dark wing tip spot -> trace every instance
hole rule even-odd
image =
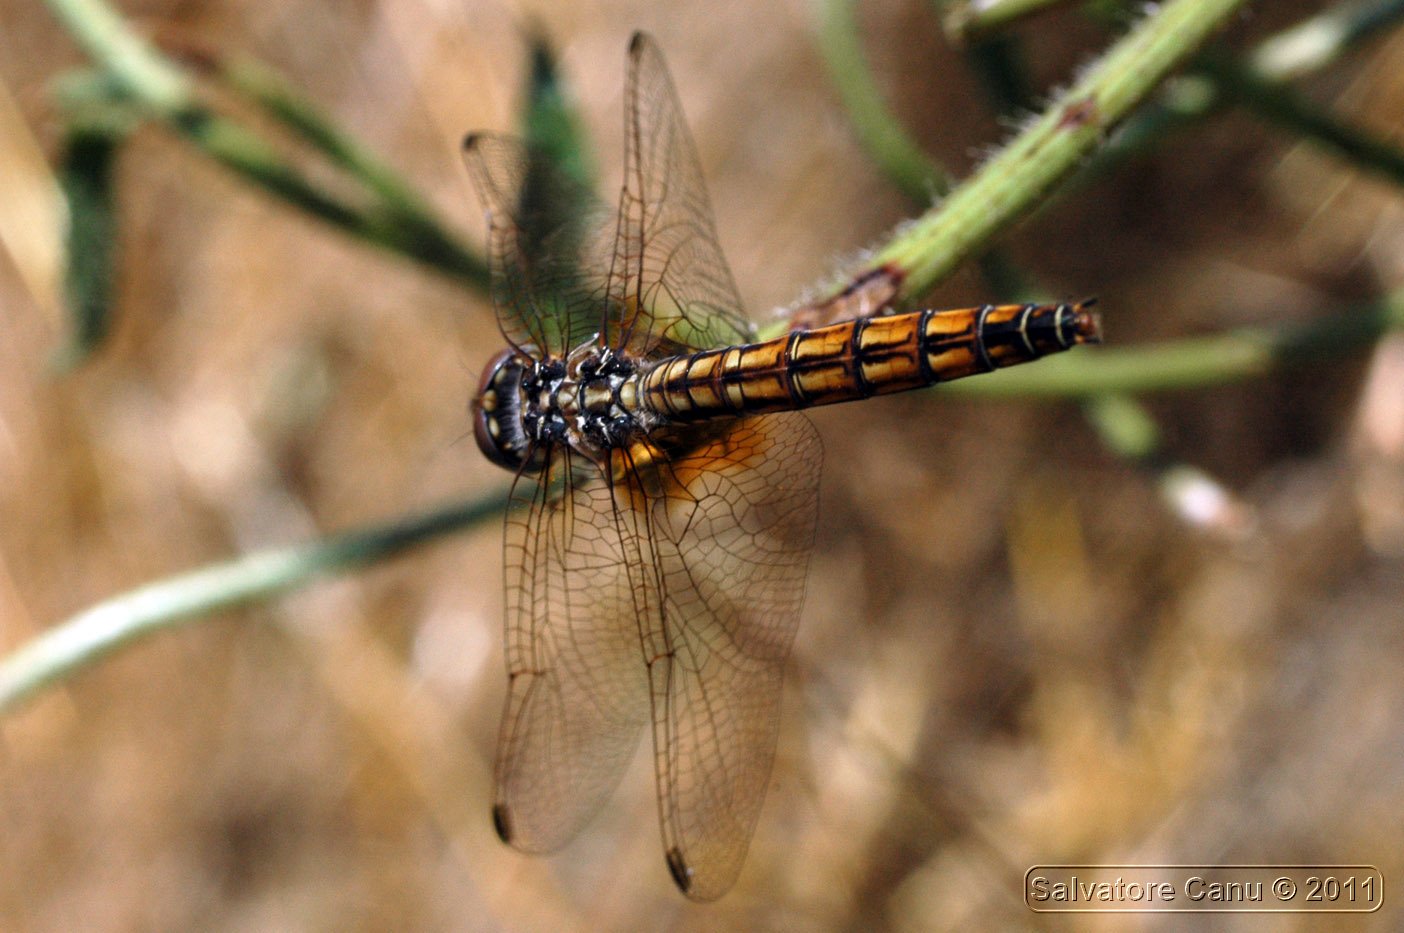
[[[498,836],[504,843],[511,844],[513,840],[511,822],[506,806],[502,804],[495,804],[492,809],[492,820],[494,828]]]
[[[631,37],[628,49],[630,56],[637,56],[644,46],[649,40],[649,34],[641,30],[633,32]]]
[[[678,848],[674,847],[666,851],[666,860],[669,871],[678,888],[685,894],[689,893],[692,883],[692,870],[685,862],[682,854]]]
[[[476,130],[465,135],[460,146],[465,153],[476,148],[482,138],[483,134]]]

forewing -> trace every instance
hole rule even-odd
[[[729,422],[693,449],[662,456],[656,447],[632,456],[637,468],[616,491],[626,544],[637,540],[644,576],[632,588],[647,592],[640,617],[651,700],[657,787],[666,858],[677,883],[692,899],[709,900],[724,894],[739,873],[764,795],[774,756],[783,671],[797,627],[816,519],[821,447],[816,431],[803,414],[786,413]]]
[[[695,148],[682,116],[679,101],[660,51],[647,34],[637,33],[630,44],[625,99],[625,171],[610,281],[612,314],[606,334],[606,345],[645,357],[746,342],[753,331],[743,312],[736,287],[717,240],[711,210]]]
[[[617,783],[649,715],[647,678],[640,660],[633,596],[621,541],[615,531],[611,493],[598,479],[597,468],[558,446],[549,455],[549,468],[539,475],[522,475],[514,486],[506,521],[506,649],[509,689],[499,740],[493,819],[502,838],[523,852],[549,852],[564,844],[589,820]]]
[[[500,327],[509,342],[520,350],[534,345],[538,353],[560,357],[601,331],[614,218],[587,188],[556,168],[547,157],[508,137],[476,133],[464,139],[463,158],[486,210],[489,227],[488,245],[492,295]]]

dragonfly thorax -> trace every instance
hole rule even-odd
[[[535,358],[509,348],[489,362],[472,405],[477,443],[487,459],[509,469],[536,472],[543,468],[548,447],[564,443],[597,461],[650,426],[648,414],[637,404],[639,379],[635,364],[626,357],[591,342],[579,346],[567,359]]]

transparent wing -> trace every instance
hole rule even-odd
[[[648,677],[660,819],[667,862],[680,888],[693,899],[711,900],[729,889],[740,870],[765,793],[774,755],[783,670],[798,622],[817,513],[817,493],[822,450],[816,431],[803,414],[788,413],[731,421],[688,451],[668,451],[666,439],[617,453],[614,484],[621,550],[630,569]]]
[[[649,716],[647,679],[640,661],[633,586],[615,524],[611,494],[592,465],[560,445],[550,452],[548,469],[537,475],[522,475],[514,485],[505,526],[507,702],[500,731],[493,816],[500,837],[518,849],[535,854],[555,850],[577,833],[614,789]]]
[[[536,347],[538,355],[564,356],[569,350],[600,333],[614,227],[612,215],[591,192],[516,139],[477,132],[466,137],[463,146],[463,158],[488,216],[491,289],[499,324],[507,340],[518,349]]]
[[[611,314],[606,333],[606,345],[647,357],[745,342],[753,335],[729,269],[718,244],[700,164],[662,55],[649,36],[636,32],[629,48],[625,108],[625,175],[620,197],[618,226],[610,275]]]
[[[731,886],[743,862],[773,762],[782,674],[797,624],[816,516],[820,444],[806,417],[794,413],[658,432],[610,455],[605,482],[579,481],[597,468],[562,445],[551,450],[544,473],[518,477],[506,523],[508,697],[500,738],[494,818],[502,838],[529,853],[554,850],[574,835],[612,791],[646,721],[652,723],[660,820],[669,867],[681,888],[693,899],[714,899]],[[511,342],[559,357],[598,333],[606,345],[645,358],[745,341],[752,336],[716,238],[697,159],[662,58],[647,36],[638,35],[630,47],[626,116],[626,174],[613,241],[601,237],[605,224],[596,205],[509,139],[470,136],[464,154],[489,213],[494,292],[501,327]],[[590,208],[574,213],[550,209],[553,190]]]

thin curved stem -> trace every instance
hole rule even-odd
[[[932,160],[910,136],[885,103],[864,55],[852,0],[820,0],[818,7],[818,39],[819,49],[860,143],[886,177],[905,195],[915,203],[924,204],[950,190],[951,182],[945,169]]]
[[[209,613],[298,588],[317,576],[348,571],[500,514],[507,495],[499,491],[430,513],[305,544],[260,551],[143,586],[92,606],[40,635],[0,661],[0,712],[13,708],[48,685],[126,645],[157,632]]]
[[[1202,66],[1169,82],[1155,104],[1142,108],[1078,174],[1071,185],[1084,185],[1129,159],[1151,149],[1168,135],[1237,102],[1287,130],[1326,147],[1366,168],[1397,179],[1403,157],[1391,142],[1345,124],[1328,111],[1308,101],[1287,87],[1287,83],[1334,64],[1365,41],[1404,19],[1404,0],[1363,0],[1326,9],[1265,40],[1241,57],[1219,52],[1203,57]]]
[[[47,4],[113,83],[114,100],[104,101],[110,106],[124,106],[145,117],[160,121],[192,143],[206,155],[287,202],[359,238],[411,258],[466,281],[472,287],[487,289],[487,264],[461,244],[405,184],[338,133],[307,104],[274,83],[268,74],[236,69],[231,76],[247,83],[242,87],[287,123],[297,127],[305,138],[362,184],[371,197],[368,205],[355,204],[315,182],[282,157],[265,139],[239,122],[209,109],[196,95],[196,82],[184,69],[139,36],[103,0],[46,0]]]
[[[142,102],[155,113],[166,118],[173,118],[194,104],[192,83],[180,68],[163,57],[125,22],[110,6],[100,0],[45,0],[74,37],[120,84],[125,94]]]
[[[948,193],[952,186],[951,172],[922,150],[884,101],[862,48],[853,0],[820,0],[818,7],[818,47],[861,146],[888,180],[914,204],[923,206]],[[986,253],[978,258],[981,273],[994,291],[1008,299],[1030,298],[1024,277],[1002,255]]]
[[[1328,109],[1316,105],[1291,88],[1258,73],[1255,69],[1224,54],[1205,55],[1200,62],[1200,72],[1215,80],[1218,88],[1229,99],[1244,106],[1263,119],[1331,151],[1356,167],[1382,176],[1398,185],[1404,185],[1404,152],[1390,140],[1338,118]]]
[[[1244,0],[1171,0],[1144,18],[1076,83],[1054,101],[1045,113],[936,208],[905,228],[873,258],[874,266],[892,265],[904,274],[903,295],[909,298],[926,293],[993,238],[1040,203],[1050,189],[1101,143],[1108,131],[1154,90],[1169,72],[1185,62],[1226,19],[1243,5]]]
[[[967,42],[981,38],[1003,29],[1014,22],[1031,16],[1058,5],[1065,5],[1070,0],[958,0],[946,6],[943,22],[946,33],[954,40]]]
[[[1334,5],[1262,42],[1250,55],[1248,63],[1257,75],[1269,80],[1288,81],[1321,69],[1339,60],[1359,43],[1404,19],[1404,0],[1357,0]]]

